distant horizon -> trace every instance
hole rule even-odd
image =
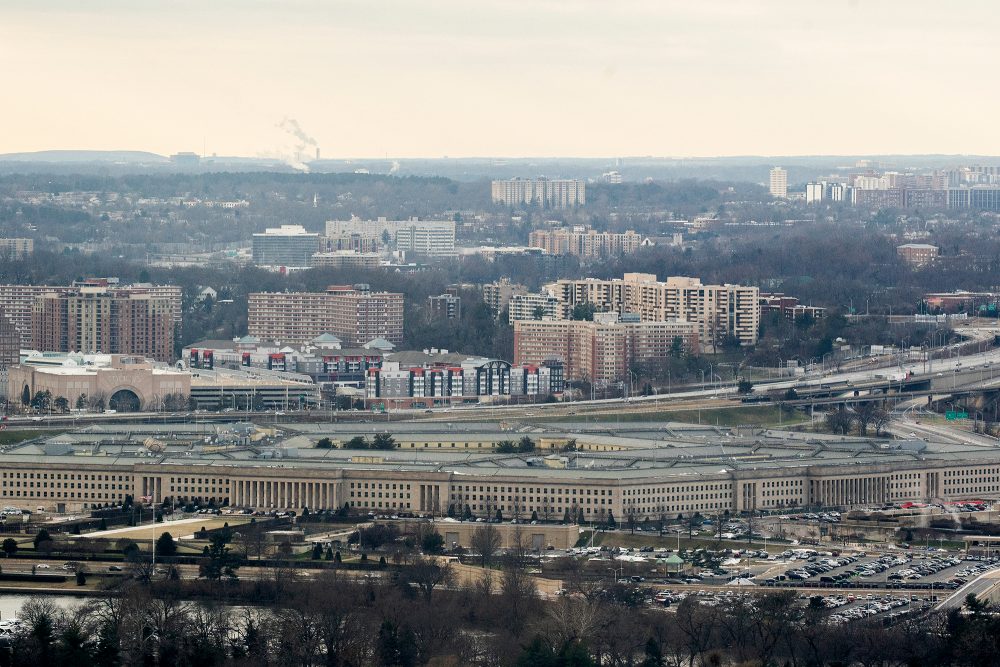
[[[375,155],[325,156],[321,154],[320,158],[306,159],[302,162],[372,160],[589,160],[713,160],[738,159],[834,159],[917,158],[977,158],[1000,159],[1000,154],[975,153],[907,152],[882,152],[878,153],[836,153],[764,154],[750,153],[682,155],[606,155],[598,154],[576,155],[547,154],[505,155],[478,154],[458,155]],[[202,154],[196,151],[184,150],[162,153],[153,150],[129,148],[48,148],[33,150],[0,152],[0,160],[18,156],[32,156],[57,153],[98,154],[143,154],[168,159],[177,154],[195,154],[201,159],[224,158],[284,162],[283,157],[239,154]]]

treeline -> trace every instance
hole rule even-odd
[[[398,444],[390,433],[376,433],[370,441],[364,436],[355,436],[339,445],[341,449],[362,450],[382,450],[384,451],[396,449]],[[322,437],[317,442],[317,448],[322,449],[333,449],[337,447],[329,437]]]
[[[17,614],[26,626],[0,654],[0,664],[21,667],[147,665],[207,666],[244,665],[414,666],[419,665],[494,667],[651,667],[824,665],[995,665],[1000,622],[989,604],[972,603],[968,613],[916,615],[888,627],[876,621],[833,624],[819,598],[800,604],[795,593],[737,594],[709,607],[692,595],[671,611],[650,608],[628,586],[582,590],[555,600],[542,600],[531,579],[514,567],[489,571],[470,586],[455,590],[449,569],[422,558],[405,567],[398,578],[351,579],[335,569],[307,581],[286,569],[274,569],[253,582],[127,584],[106,597],[63,610],[46,598],[31,598]]]

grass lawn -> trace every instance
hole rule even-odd
[[[667,409],[654,412],[623,412],[619,414],[603,414],[591,415],[587,414],[553,417],[537,417],[533,421],[558,422],[645,422],[649,421],[686,423],[725,426],[749,425],[772,426],[791,426],[810,422],[808,416],[796,411],[780,411],[776,405],[751,406],[739,405],[734,407],[712,408],[697,410],[686,409],[676,410]]]

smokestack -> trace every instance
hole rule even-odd
[[[317,145],[315,153],[315,158],[318,162],[320,159],[320,149]]]

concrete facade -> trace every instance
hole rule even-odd
[[[190,394],[191,378],[190,373],[155,368],[143,358],[123,355],[106,355],[106,363],[102,365],[58,365],[54,366],[22,365],[12,366],[8,372],[8,399],[19,404],[25,387],[32,398],[38,392],[49,391],[53,398],[65,397],[72,408],[82,395],[91,400],[103,399],[106,407],[113,408],[112,399],[122,391],[121,400],[131,400],[130,393],[139,401],[139,407],[161,400],[168,395],[180,395],[185,398]]]

